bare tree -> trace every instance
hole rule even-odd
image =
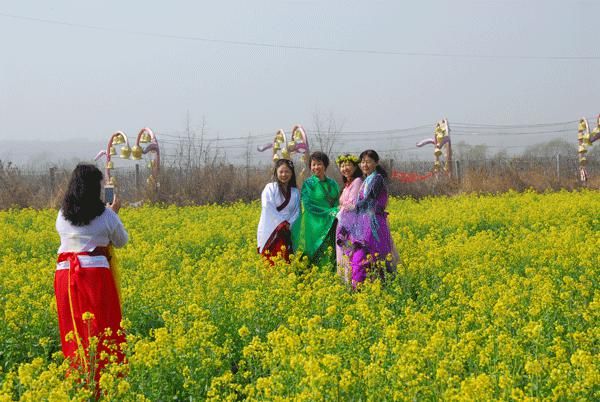
[[[331,111],[329,113],[327,117],[324,117],[320,111],[316,110],[313,115],[313,129],[311,133],[311,137],[312,149],[316,148],[329,155],[331,155],[337,143],[340,139],[340,134],[343,127],[343,122],[339,122]]]
[[[489,149],[487,145],[483,144],[472,145],[468,144],[463,141],[459,141],[455,146],[453,143],[453,151],[457,150],[456,151],[456,159],[463,161],[473,161],[484,160],[488,158]]]
[[[560,138],[528,146],[522,153],[522,157],[539,157],[544,158],[553,157],[558,154],[564,156],[577,155],[576,141],[570,141]]]

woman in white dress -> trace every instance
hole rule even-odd
[[[262,255],[273,265],[272,257],[280,254],[289,263],[289,256],[294,250],[292,242],[292,227],[300,215],[300,194],[297,188],[293,161],[279,158],[275,164],[273,175],[273,181],[265,186],[261,196],[262,210],[257,232],[258,253]]]

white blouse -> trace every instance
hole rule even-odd
[[[271,182],[266,185],[262,193],[261,198],[262,209],[257,232],[257,240],[259,251],[261,253],[267,241],[278,225],[285,221],[289,222],[290,226],[298,219],[300,212],[300,193],[297,188],[292,187],[290,199],[286,207],[279,211],[276,208],[283,203],[285,199],[276,182]]]
[[[64,218],[62,211],[59,211],[56,222],[56,229],[60,237],[61,244],[58,250],[59,254],[63,252],[72,252],[91,251],[98,246],[108,246],[110,242],[116,247],[122,247],[128,242],[128,234],[117,214],[111,208],[106,208],[103,213],[92,220],[88,225],[82,226],[76,226]]]

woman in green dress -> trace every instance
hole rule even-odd
[[[339,207],[340,190],[336,181],[326,176],[326,170],[329,164],[329,158],[325,153],[318,151],[311,154],[310,164],[313,175],[303,182],[301,193],[301,199],[303,210],[301,225],[296,243],[301,250],[307,255],[312,263],[322,267],[329,264],[331,269],[335,271],[335,241],[336,217]]]

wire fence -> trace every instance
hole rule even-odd
[[[448,173],[432,174],[433,163],[429,161],[382,159],[382,165],[390,175],[389,187],[391,195],[419,197],[434,195],[450,195],[462,192],[500,192],[512,189],[519,191],[530,188],[540,191],[551,189],[573,189],[584,187],[600,189],[600,157],[588,158],[587,168],[589,180],[583,184],[579,179],[579,162],[576,156],[558,155],[551,157],[501,157],[478,159],[455,160],[450,164]],[[185,205],[257,200],[265,184],[272,179],[272,171],[270,166],[234,164],[223,162],[216,162],[209,165],[184,167],[172,164],[163,166],[157,181],[159,185],[155,187],[150,177],[150,170],[140,164],[112,169],[112,176],[115,180],[118,195],[126,203],[136,204],[145,201]],[[24,170],[0,163],[0,208],[19,207],[43,207],[58,206],[71,173],[70,169]],[[341,176],[333,164],[327,172],[341,183]],[[304,175],[299,174],[303,167],[297,165],[298,185],[309,173],[304,166]],[[403,175],[411,175],[417,179],[407,182],[397,178]]]

